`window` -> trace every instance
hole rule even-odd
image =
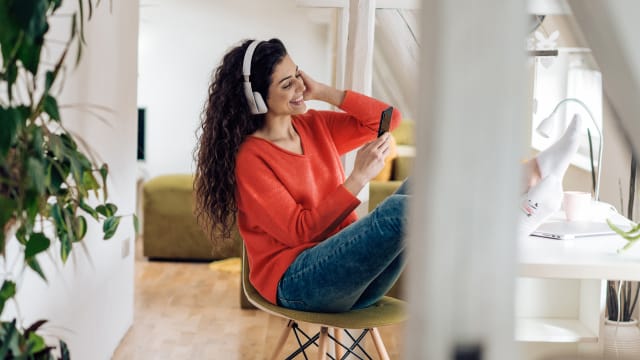
[[[565,98],[575,98],[583,102],[589,109],[599,129],[602,130],[602,78],[588,49],[582,48],[558,48],[559,54],[555,58],[541,57],[535,59],[534,76],[534,101],[532,125],[532,147],[538,150],[543,150],[549,146],[561,136],[575,113],[579,114],[583,121],[583,132],[584,136],[577,153],[572,160],[572,164],[590,172],[590,153],[587,132],[587,127],[592,137],[594,165],[597,165],[599,146],[599,131],[595,127],[586,109],[574,102],[566,102],[558,108],[555,114],[554,128],[548,139],[543,137],[535,131],[541,121],[550,115],[558,103]]]

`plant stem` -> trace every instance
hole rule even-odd
[[[629,192],[628,207],[627,215],[628,219],[633,220],[633,212],[635,195],[636,181],[637,160],[634,154],[632,153],[631,161],[630,176]]]
[[[592,137],[589,128],[587,128],[587,132],[589,145],[590,159],[590,163],[592,179],[592,189],[595,195],[596,182],[596,178],[594,166],[594,159],[593,152]],[[601,167],[601,164],[597,165]],[[599,199],[594,199],[597,200]]]

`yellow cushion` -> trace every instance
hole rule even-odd
[[[399,125],[398,127],[391,132],[396,141],[398,145],[414,145],[415,143],[414,133],[415,123],[410,120],[404,119]]]

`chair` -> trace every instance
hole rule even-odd
[[[242,287],[247,298],[255,307],[272,315],[287,319],[287,325],[281,334],[271,359],[276,360],[282,350],[291,331],[293,331],[298,343],[299,348],[285,358],[288,360],[293,359],[301,353],[307,358],[306,349],[313,344],[319,347],[317,359],[326,360],[327,356],[332,359],[346,359],[350,354],[354,354],[359,360],[363,358],[354,351],[358,349],[364,352],[367,358],[372,359],[360,344],[367,334],[371,334],[376,350],[380,359],[388,360],[389,357],[377,327],[400,323],[406,319],[405,308],[405,302],[391,297],[386,296],[373,305],[367,308],[340,313],[324,313],[299,311],[273,305],[261,296],[249,281],[249,275],[250,271],[246,251],[243,246]],[[298,322],[302,322],[320,325],[320,331],[313,336],[309,336],[299,328]],[[335,358],[327,354],[329,339],[334,341],[335,349]],[[365,330],[356,339],[347,329]],[[342,342],[344,333],[353,341],[346,345]],[[329,328],[334,329],[335,337],[329,334]]]

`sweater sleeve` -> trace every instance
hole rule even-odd
[[[236,167],[237,199],[239,212],[249,221],[249,231],[265,232],[275,240],[292,247],[303,243],[320,241],[355,209],[361,202],[342,185],[336,186],[334,190],[325,195],[315,208],[305,208],[294,199],[269,166],[258,155],[244,152],[239,154]]]
[[[347,90],[344,100],[340,107],[345,112],[324,112],[324,116],[328,127],[337,149],[341,155],[356,148],[369,141],[374,140],[377,135],[381,114],[389,105],[381,101],[353,91]],[[390,127],[390,131],[398,127],[401,121],[401,114],[399,110],[395,108],[393,109]]]

